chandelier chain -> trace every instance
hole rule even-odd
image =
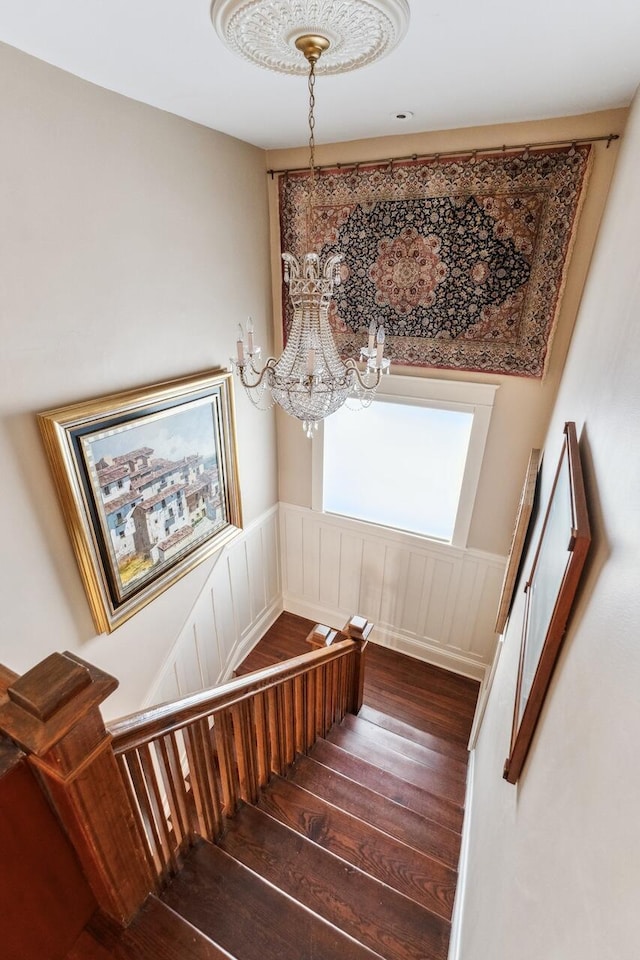
[[[255,364],[262,351],[255,345],[253,322],[248,326],[246,347],[242,325],[238,327],[237,359],[231,359],[253,404],[264,409],[270,401],[276,403],[287,413],[301,421],[307,437],[313,437],[319,423],[352,399],[365,408],[372,400],[383,373],[389,371],[390,361],[384,357],[384,329],[373,320],[369,326],[367,347],[361,348],[359,360],[365,369],[360,370],[355,359],[343,360],[334,340],[329,316],[334,288],[341,280],[340,264],[343,258],[340,253],[322,257],[320,252],[306,252],[300,259],[288,251],[283,253],[284,277],[294,309],[293,318],[283,351],[279,358],[269,357],[261,368]],[[315,65],[320,56],[330,46],[329,39],[320,35],[304,34],[297,38],[296,45],[309,62],[308,83],[309,102],[308,121],[309,130],[308,237],[313,238],[313,203],[316,185],[315,148]]]
[[[308,81],[309,101],[308,123],[310,136],[309,137],[310,164],[311,176],[313,180],[315,177],[315,80],[315,62],[311,60],[310,64]]]

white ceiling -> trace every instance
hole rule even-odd
[[[317,79],[316,140],[321,143],[400,133],[578,114],[628,104],[640,79],[640,0],[411,0],[411,25],[399,48],[377,64],[340,76]],[[97,84],[267,149],[307,143],[305,79],[274,74],[240,60],[223,46],[210,21],[209,0],[0,0],[0,40]],[[399,111],[413,111],[413,119],[401,122],[394,118]]]

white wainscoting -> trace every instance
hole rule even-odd
[[[498,636],[493,631],[506,562],[506,558],[471,549],[463,549],[356,521],[280,503],[280,533],[284,610],[339,628],[355,613],[365,616],[376,624],[372,640],[414,657],[481,680],[492,660]]]
[[[230,677],[235,668],[281,613],[282,609],[278,531],[278,507],[275,506],[247,528],[226,548],[221,551],[207,581],[145,700],[145,706],[165,702],[222,682]]]

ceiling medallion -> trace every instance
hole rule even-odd
[[[409,24],[409,6],[406,0],[290,0],[212,0],[211,17],[218,34],[227,47],[244,58],[258,65],[278,72],[298,75],[305,74],[307,65],[296,46],[295,40],[303,34],[319,34],[329,40],[329,48],[323,56],[317,73],[338,74],[362,67],[379,59],[391,51],[403,37]]]

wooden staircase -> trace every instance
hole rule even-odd
[[[460,842],[465,771],[462,747],[446,741],[424,745],[421,732],[363,707],[363,718],[348,716],[313,747],[309,756],[300,756],[283,777],[275,776],[256,804],[243,804],[216,844],[199,840],[159,899],[151,897],[131,927],[118,933],[101,921],[85,932],[67,960],[124,960],[233,957],[237,960],[366,960],[444,960],[447,954]]]
[[[135,736],[130,727],[114,731],[116,747],[136,803],[158,877],[154,890],[126,927],[99,909],[81,933],[64,960],[344,960],[446,960],[457,877],[466,777],[466,749],[458,733],[448,736],[438,722],[426,731],[368,705],[357,704],[358,715],[343,708],[330,691],[328,664],[321,683],[290,672],[290,698],[284,686],[272,703],[276,715],[299,715],[288,742],[282,730],[276,735],[267,693],[259,692],[264,727],[271,730],[274,753],[266,759],[261,777],[259,731],[252,745],[238,704],[228,729],[222,712],[188,739],[190,769],[209,784],[212,799],[220,798],[220,813],[187,776],[182,797],[166,770],[175,770],[178,751],[172,724],[152,719],[162,748],[152,755],[143,737],[145,717],[136,721]],[[337,670],[345,660],[334,661],[337,687],[346,691],[345,706],[363,678]],[[296,706],[303,701],[313,706],[316,720],[310,725]],[[156,766],[165,755],[165,800]],[[238,750],[232,763],[219,755],[230,748],[230,737]],[[326,722],[320,736],[315,731],[327,718],[327,702],[337,722]],[[235,785],[223,782],[233,767]],[[163,837],[163,806],[169,809]],[[211,756],[206,755],[205,739],[210,740]]]
[[[415,774],[420,761],[410,759],[406,775],[423,781],[421,786],[399,776],[406,761],[402,751],[425,750],[425,759],[432,760],[427,748],[418,748],[403,736],[392,733],[394,745],[379,748],[374,761],[359,760],[359,781],[352,779],[354,754],[335,743],[345,734],[364,752],[381,729],[369,721],[349,717],[349,727],[337,726],[311,750],[310,757],[300,757],[285,778],[275,777],[256,805],[243,807],[229,825],[217,848],[204,843],[195,850],[181,874],[170,884],[162,900],[240,960],[267,956],[297,960],[346,957],[380,957],[391,960],[439,960],[446,957],[455,889],[459,834],[429,817],[435,795],[448,823],[460,823],[460,801],[428,792],[429,767],[422,778]],[[238,922],[235,885],[244,890],[242,922]],[[452,778],[464,776],[461,761],[452,760]],[[193,897],[193,888],[211,893],[207,900]],[[405,792],[414,808],[403,805]],[[256,944],[256,920],[259,916],[259,940]],[[465,786],[462,779],[456,780],[459,791]]]

